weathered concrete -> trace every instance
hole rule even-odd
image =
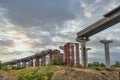
[[[87,61],[86,59],[87,63],[87,68],[88,66],[88,51],[92,49],[90,48],[86,48],[86,49]]]
[[[59,46],[60,49],[63,50],[63,62],[65,62],[65,55],[64,50],[64,46]]]
[[[106,68],[110,69],[110,61],[109,48],[109,43],[114,42],[110,40],[101,40],[100,42],[104,44],[105,50],[105,58],[106,64]]]
[[[7,66],[22,66],[27,67],[40,66],[42,64],[46,64],[46,55],[50,55],[49,54],[53,57],[51,57],[52,59],[51,60],[55,58],[60,52],[59,50],[53,50],[50,49],[46,50],[36,54],[23,58],[11,61],[3,63]],[[40,60],[41,58],[41,62]]]
[[[76,64],[79,65],[80,63],[79,51],[79,44],[76,44]]]
[[[36,57],[35,60],[35,66],[39,66],[39,57]]]
[[[82,59],[82,66],[85,67],[86,67],[86,42],[89,38],[91,36],[97,33],[110,27],[120,22],[120,6],[116,8],[103,16],[105,17],[103,18],[91,25],[81,31],[77,33],[77,36],[76,41],[80,42],[81,43],[81,47]]]
[[[87,60],[86,47],[86,42],[90,40],[86,38],[82,39],[83,38],[76,38],[77,41],[81,43],[81,51],[82,63],[82,67],[85,68],[87,67]]]
[[[87,66],[85,67],[88,67],[88,51],[92,49],[90,48],[86,48],[86,64]],[[81,48],[80,49],[81,51]]]
[[[89,26],[83,30],[77,33],[77,36],[78,38],[83,37],[89,37],[97,33],[110,27],[120,22],[120,6],[115,9],[104,15],[104,18],[103,18],[95,23]]]
[[[64,46],[60,46],[58,47],[62,50],[64,50]]]
[[[65,61],[66,65],[71,67],[71,66],[75,65],[79,65],[80,64],[79,61],[80,63],[79,58],[79,44],[77,43],[67,43],[64,45],[64,49],[62,46],[58,48],[62,48],[60,49],[64,50],[64,54],[63,57],[64,55],[63,61]]]

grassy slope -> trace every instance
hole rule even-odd
[[[25,68],[20,70],[11,70],[10,73],[16,77],[16,79],[21,76],[25,78],[22,78],[21,80],[23,79],[23,80],[30,80],[31,79],[31,80],[39,80],[39,78],[38,77],[40,77],[40,80],[42,79],[42,80],[49,80],[51,76],[52,77],[53,74],[55,73],[56,71],[59,71],[59,70],[64,70],[65,68],[64,67],[60,67],[60,66],[41,66],[41,67],[29,67],[29,68]],[[41,76],[43,76],[41,77]],[[28,78],[28,79],[27,78]],[[30,78],[30,79],[29,78]],[[32,78],[32,79],[31,78]]]
[[[119,80],[118,77],[118,72],[114,71],[107,71],[104,69],[100,70],[90,69],[85,69],[71,68],[67,67],[55,66],[42,66],[40,67],[34,67],[26,68],[19,70],[11,70],[9,71],[16,79],[17,80],[18,76],[19,78],[19,80]]]
[[[4,80],[16,80],[14,78],[10,73],[0,70],[0,77]],[[0,80],[1,80],[1,79],[0,78]]]

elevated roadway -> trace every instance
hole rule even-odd
[[[120,22],[120,6],[116,8],[103,16],[105,17],[103,18],[91,25],[81,31],[77,33],[77,36],[78,38],[83,37],[89,37],[95,34],[108,28]]]
[[[105,14],[103,18],[91,25],[81,31],[80,30],[77,34],[77,36],[76,40],[80,42],[81,44],[81,50],[82,62],[82,66],[83,68],[87,67],[87,58],[86,54],[87,56],[86,49],[86,42],[89,41],[89,37],[90,37],[108,28],[120,22],[120,6],[118,6],[118,7],[114,9],[106,14]]]

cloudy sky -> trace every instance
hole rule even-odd
[[[75,41],[76,35],[76,33],[92,24],[103,17],[103,15],[116,7],[120,5],[120,0],[0,0],[0,57],[1,55],[0,60],[4,62],[5,61],[13,60],[31,55],[46,49],[59,49],[59,45],[63,45],[68,42],[77,42]],[[114,42],[110,44],[110,48],[111,62],[117,61],[119,60],[120,62],[120,34],[119,36],[120,30],[120,24],[117,24],[108,29],[101,32],[91,37],[89,42],[87,42],[87,47],[89,47],[93,49],[89,51],[89,62],[98,61],[104,62],[104,46],[99,41],[102,39],[110,39],[114,41]]]

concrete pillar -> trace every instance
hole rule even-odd
[[[26,67],[26,60],[23,60],[22,63],[23,63],[22,66],[25,67]]]
[[[86,48],[86,62],[88,68],[88,50],[91,50],[91,48]],[[80,49],[81,49],[81,48],[80,47]]]
[[[68,42],[67,44],[66,47],[67,45],[66,53],[67,65],[67,66],[71,66],[70,59],[70,44]]]
[[[28,63],[28,67],[33,67],[33,58],[30,58]]]
[[[106,64],[106,68],[110,69],[111,65],[110,67],[110,61],[109,48],[109,43],[114,42],[111,40],[101,40],[100,42],[104,44],[105,52],[105,58]]]
[[[60,49],[63,50],[63,62],[65,62],[65,57],[64,46],[59,46]]]
[[[67,45],[64,45],[64,50],[65,62],[66,66],[67,64],[67,53],[66,55],[67,51]]]
[[[75,65],[74,64],[74,45],[71,45],[71,55],[70,53],[71,57],[70,62],[71,60],[71,66]]]
[[[21,66],[20,61],[18,61],[16,62],[18,67],[20,67]]]
[[[52,59],[52,53],[50,53],[49,56],[49,63]]]
[[[79,52],[79,44],[77,42],[76,47],[76,64],[79,65],[80,63]]]
[[[39,57],[36,57],[35,60],[35,66],[39,66]]]
[[[68,44],[64,45],[64,49],[65,59],[65,64],[70,67],[71,66],[70,59],[70,43],[66,43]]]
[[[81,43],[81,50],[82,62],[82,67],[85,68],[87,67],[87,60],[86,47],[86,42],[90,40],[87,38],[83,38],[85,37],[81,38],[77,38],[75,39]]]
[[[92,49],[90,48],[86,48],[86,52],[87,58],[87,68],[88,66],[88,51]]]
[[[43,54],[42,57],[41,64],[46,64],[46,55]]]

